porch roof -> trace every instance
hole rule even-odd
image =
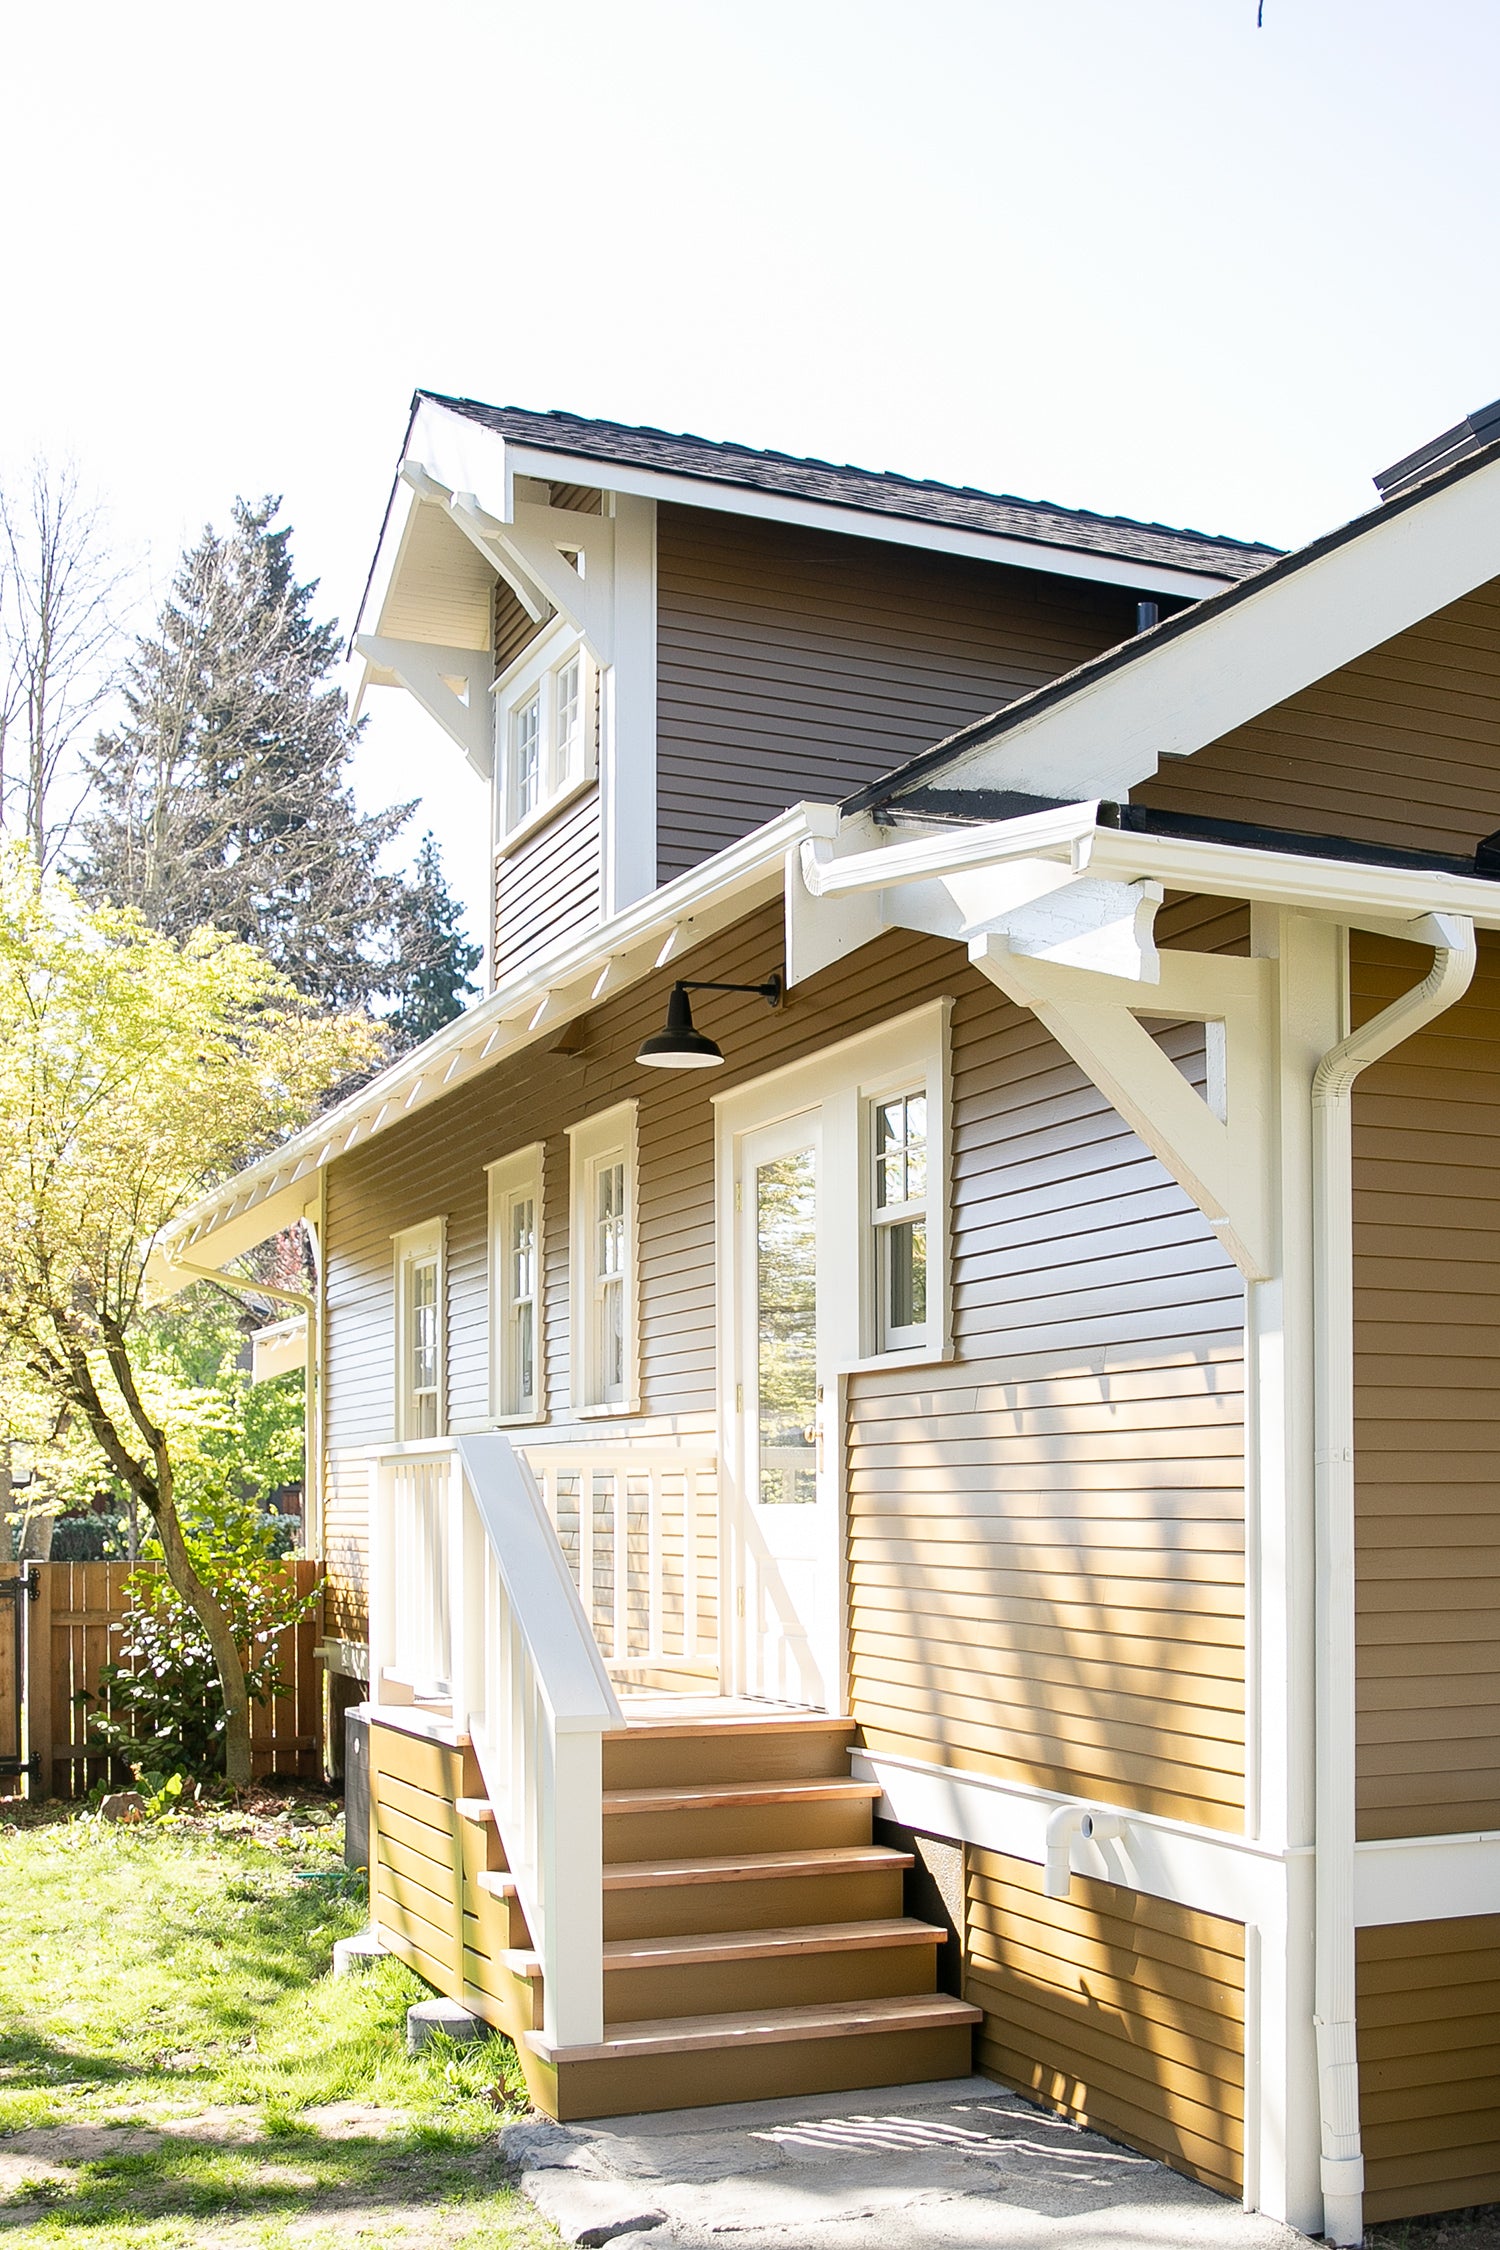
[[[309,1213],[317,1199],[317,1176],[324,1166],[435,1100],[464,1076],[502,1062],[621,989],[666,966],[741,916],[781,895],[784,863],[809,832],[808,808],[798,806],[608,920],[561,944],[499,985],[493,993],[341,1103],[200,1199],[162,1236],[153,1263],[154,1278],[164,1287],[186,1286],[202,1256],[217,1267]]]
[[[1500,929],[1500,881],[1421,854],[1375,853],[1354,841],[1257,831],[1247,836],[1163,832],[1122,819],[1119,806],[1083,799],[908,836],[861,821],[841,823],[835,807],[800,805],[621,914],[554,949],[351,1097],[197,1202],[163,1237],[153,1263],[163,1286],[185,1286],[203,1266],[218,1267],[311,1210],[321,1168],[443,1095],[458,1079],[506,1060],[614,993],[671,963],[745,914],[787,893],[789,984],[891,928],[932,926],[921,917],[907,923],[899,894],[918,899],[951,877],[959,887],[979,872],[1015,870],[1021,879],[1012,903],[996,897],[978,919],[946,933],[967,944],[1027,913],[1038,892],[1031,870],[1045,869],[1050,890],[1149,883],[1221,897],[1280,903],[1430,945],[1436,915],[1465,915],[1481,928]],[[810,946],[799,935],[827,901],[832,911]],[[852,924],[838,917],[857,901],[871,910]]]

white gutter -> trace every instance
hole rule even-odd
[[[814,898],[834,897],[883,889],[902,883],[934,879],[1023,858],[1052,858],[1067,868],[1075,867],[1086,840],[1096,834],[1097,801],[1087,800],[1006,820],[959,828],[837,857],[832,842],[811,836],[801,844],[801,879]]]
[[[1315,1860],[1315,2022],[1318,2060],[1325,2236],[1336,2245],[1357,2245],[1362,2239],[1363,2158],[1361,2149],[1355,2011],[1355,1564],[1353,1208],[1351,1126],[1353,1085],[1361,1072],[1453,1005],[1469,986],[1477,959],[1473,922],[1460,914],[1434,915],[1435,960],[1426,979],[1323,1055],[1313,1078],[1315,1322],[1314,1326],[1316,1595]]]

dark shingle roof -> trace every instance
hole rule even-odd
[[[421,392],[425,398],[486,426],[515,444],[828,504],[1146,564],[1240,580],[1263,569],[1281,551],[1273,547],[925,481],[646,428],[624,426],[558,411],[540,412]]]

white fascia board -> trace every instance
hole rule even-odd
[[[1137,590],[1199,600],[1237,583],[1229,574],[1185,570],[1004,535],[987,533],[838,504],[776,494],[757,488],[512,444],[506,448],[510,474],[591,487],[701,509],[774,521]]]
[[[1046,1832],[1050,1816],[1066,1807],[1112,1814],[1118,1821],[1118,1833],[1107,1842],[1075,1838],[1071,1847],[1072,1872],[1256,1926],[1274,1920],[1283,1907],[1290,1861],[1309,1854],[1309,1846],[1280,1852],[1242,1836],[1134,1811],[1099,1799],[1079,1798],[884,1752],[858,1750],[851,1761],[855,1778],[877,1781],[883,1792],[880,1815],[912,1829],[1042,1865],[1047,1861]]]
[[[1500,465],[1499,461],[1384,517],[1377,515],[1356,534],[1304,565],[1252,590],[1064,697],[944,769],[944,786],[1006,788],[1058,797],[1118,797],[1157,772],[1162,759],[1188,756],[1500,575]]]
[[[1443,943],[1423,930],[1397,928],[1432,914],[1459,914],[1483,928],[1500,928],[1500,883],[1453,874],[1329,859],[1214,842],[1098,828],[1075,848],[1076,869],[1125,883],[1151,877],[1170,888],[1319,913],[1360,928],[1380,926],[1385,934],[1406,936],[1416,943]]]
[[[252,1350],[251,1385],[256,1386],[290,1372],[307,1370],[309,1343],[306,1315],[296,1315],[254,1331],[250,1339]]]
[[[1354,1886],[1356,1927],[1367,1927],[1500,1913],[1500,1831],[1361,1842],[1355,1846]]]
[[[420,403],[407,439],[406,461],[418,465],[449,492],[473,495],[485,513],[503,524],[514,520],[514,477],[517,472],[512,450],[498,432],[429,399]]]
[[[464,1072],[501,1061],[591,1006],[607,977],[612,991],[634,982],[760,905],[782,896],[786,859],[808,831],[808,809],[799,805],[613,917],[549,951],[364,1088],[191,1207],[163,1236],[162,1264],[207,1245],[220,1264],[289,1223],[282,1210],[316,1198],[316,1174],[328,1163],[436,1099]]]

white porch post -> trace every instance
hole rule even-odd
[[[370,1702],[381,1703],[384,1674],[395,1660],[395,1603],[393,1481],[389,1467],[376,1455],[367,1458],[369,1502],[368,1602]]]
[[[547,1904],[543,1973],[548,2036],[553,2045],[567,2047],[597,2043],[603,2036],[602,1744],[597,1725],[577,1730],[559,1729],[553,1739],[552,1799],[557,1817],[546,1825],[542,1885]]]

